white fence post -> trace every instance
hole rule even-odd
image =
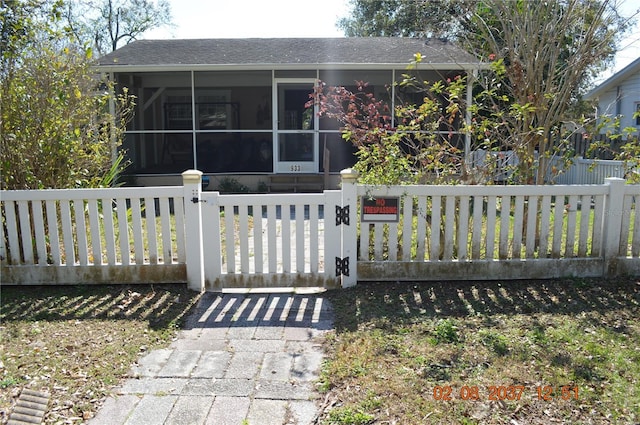
[[[623,212],[623,205],[625,180],[621,178],[611,177],[605,179],[605,185],[609,186],[609,192],[606,198],[604,217],[604,257],[605,263],[604,276],[615,275],[616,258],[619,256],[619,250]]]
[[[195,170],[188,170],[182,173],[184,194],[185,230],[186,266],[188,287],[193,290],[203,292],[205,288],[203,250],[202,215],[201,206],[201,184],[202,172]]]
[[[357,188],[356,184],[358,176],[358,171],[351,169],[346,169],[341,171],[341,183],[342,209],[337,215],[336,222],[341,221],[341,258],[336,257],[336,276],[340,276],[341,285],[343,288],[348,287],[355,286],[357,282]]]

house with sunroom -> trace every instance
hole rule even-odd
[[[179,184],[181,173],[187,169],[199,169],[209,179],[208,189],[217,189],[223,179],[232,178],[253,190],[312,190],[335,188],[339,180],[339,171],[355,164],[354,148],[342,139],[337,122],[318,116],[317,106],[306,106],[319,80],[329,85],[354,86],[356,81],[366,81],[376,97],[392,103],[403,95],[393,83],[401,80],[406,72],[419,72],[422,79],[432,81],[475,72],[481,65],[478,60],[449,41],[437,39],[391,38],[368,37],[364,38],[290,38],[137,40],[99,59],[96,69],[109,75],[121,90],[125,86],[136,98],[135,114],[128,126],[122,147],[131,163],[126,172],[127,180],[137,185]],[[417,69],[408,71],[407,66],[417,52],[424,58]],[[459,144],[469,152],[469,141],[460,133]]]

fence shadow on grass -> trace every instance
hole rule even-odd
[[[356,330],[359,324],[378,319],[386,319],[393,324],[400,325],[413,322],[420,318],[435,318],[477,316],[490,316],[500,314],[527,314],[540,313],[571,314],[593,311],[603,312],[628,308],[640,308],[640,278],[625,277],[610,280],[598,279],[569,279],[551,280],[451,282],[364,283],[348,290],[338,290],[327,293],[335,309],[335,327],[338,332]]]
[[[189,290],[185,284],[174,284],[170,285],[117,285],[37,286],[1,286],[0,321],[48,321],[84,319],[137,320],[147,320],[151,329],[159,329],[181,323],[189,314],[196,302],[200,298],[200,294]]]

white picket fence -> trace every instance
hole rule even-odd
[[[602,276],[613,262],[621,273],[639,273],[640,231],[640,186],[625,185],[622,179],[611,179],[604,185],[559,186],[423,186],[358,188],[358,195],[377,198],[400,197],[401,212],[398,223],[362,223],[360,228],[358,280],[509,279],[575,276]]]
[[[0,229],[0,268],[2,284],[155,283],[186,282],[194,290],[248,287],[351,286],[358,281],[377,280],[515,279],[578,276],[640,275],[640,185],[626,185],[622,179],[608,179],[604,185],[558,186],[423,186],[369,187],[357,185],[353,171],[344,170],[341,190],[312,194],[227,195],[201,191],[199,172],[185,172],[183,187],[165,187],[26,191],[0,191],[2,222]],[[399,197],[399,222],[359,222],[362,198]]]
[[[0,229],[0,256],[2,260],[2,283],[40,284],[112,282],[117,283],[138,283],[142,281],[165,282],[184,281],[185,247],[183,195],[183,187],[150,187],[139,188],[15,191],[4,191],[0,194],[2,202],[2,225]]]

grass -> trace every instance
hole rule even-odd
[[[26,387],[51,393],[51,401],[44,423],[78,424],[93,416],[105,398],[125,377],[133,363],[147,351],[169,345],[184,317],[197,299],[198,294],[187,289],[186,285],[146,286],[105,286],[83,285],[61,287],[1,286],[0,333],[0,423],[6,423],[9,411],[21,389]]]
[[[637,424],[640,419],[640,279],[625,278],[616,280],[574,279],[552,281],[361,284],[354,288],[328,293],[336,312],[336,332],[327,341],[327,355],[318,387],[325,393],[322,420],[323,424],[426,424],[544,424],[548,423],[597,424]]]
[[[614,280],[574,279],[547,281],[398,283],[360,284],[354,288],[326,292],[335,309],[335,330],[326,341],[327,355],[317,387],[324,394],[320,423],[327,425],[402,424],[538,424],[557,423],[588,424],[637,424],[640,420],[640,279],[624,278]],[[93,416],[107,395],[123,380],[132,364],[147,351],[167,346],[199,295],[180,285],[158,286],[82,286],[56,287],[1,286],[0,333],[0,423],[5,423],[12,404],[23,387],[51,392],[52,400],[44,422],[78,424]]]

